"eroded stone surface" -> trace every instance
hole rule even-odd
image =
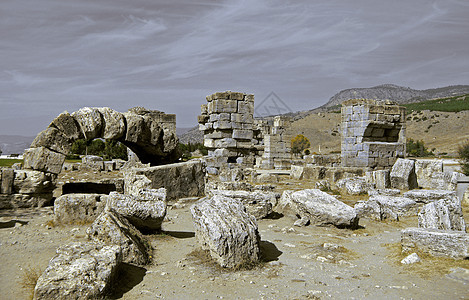
[[[150,189],[143,189],[132,195],[124,195],[116,192],[112,192],[107,196],[105,196],[107,209],[113,210],[127,219],[137,228],[144,231],[156,231],[161,230],[161,225],[166,214],[167,205],[166,204],[166,192],[164,188],[158,190]]]
[[[110,245],[118,245],[121,249],[122,255],[122,259],[124,262],[142,265],[147,264],[150,260],[150,255],[151,248],[142,235],[127,219],[115,212],[111,211],[103,211],[87,230],[87,236],[93,241]]]
[[[104,296],[109,289],[115,276],[122,259],[121,247],[114,245],[104,245],[92,242],[85,243],[74,243],[59,247],[56,254],[50,261],[46,269],[39,278],[35,287],[34,296],[35,299],[98,299]]]
[[[464,259],[469,257],[469,236],[467,233],[460,231],[448,231],[436,229],[414,228],[408,228],[401,231],[401,237],[402,251],[406,252],[418,250],[434,256],[444,256],[459,259]]]
[[[307,189],[294,192],[289,195],[290,200],[293,207],[301,218],[305,218],[309,219],[311,224],[319,226],[328,225],[333,225],[339,227],[355,228],[358,226],[359,218],[353,208],[338,200],[334,197],[317,189]]]
[[[256,263],[259,261],[260,254],[259,245],[260,237],[256,221],[254,217],[246,212],[244,205],[238,200],[222,196],[216,195],[210,198],[205,198],[192,206],[191,211],[194,222],[195,230],[197,239],[202,248],[210,251],[211,256],[223,267],[233,268],[242,265]]]
[[[68,194],[58,197],[54,202],[54,217],[55,221],[61,224],[90,223],[94,221],[104,209],[105,203],[101,198],[105,195],[93,194]]]

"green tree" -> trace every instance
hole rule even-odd
[[[297,154],[301,153],[305,150],[310,147],[310,143],[308,139],[304,136],[301,134],[299,134],[291,140],[291,149],[292,153]]]
[[[469,176],[469,139],[467,142],[458,148],[458,152],[460,160],[461,168],[463,174],[467,176]]]
[[[113,158],[127,160],[128,155],[127,151],[127,147],[121,143],[117,141],[109,139],[105,141],[104,152],[104,158],[107,159],[115,159]]]
[[[434,156],[433,152],[428,150],[425,146],[423,141],[421,140],[414,141],[413,139],[408,139],[406,145],[406,151],[408,155],[413,157],[417,157]]]
[[[101,156],[106,159],[112,159],[116,158],[127,160],[127,147],[121,143],[117,141],[113,140],[108,140],[104,141],[100,139],[88,140],[82,139],[78,139],[72,144],[71,149],[71,153],[70,158],[76,158],[77,155],[94,155]]]

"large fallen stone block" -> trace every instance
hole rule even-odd
[[[167,192],[167,201],[176,200],[181,198],[194,197],[199,197],[204,195],[205,185],[205,173],[201,160],[192,160],[187,162],[144,168],[138,168],[127,170],[128,174],[125,175],[125,188],[126,192],[132,189],[131,184],[136,180],[142,179],[142,177],[132,178],[141,175],[145,175],[151,182],[151,186],[143,185],[147,188],[157,189],[164,187]]]
[[[73,113],[71,115],[77,122],[85,139],[91,139],[98,138],[102,137],[103,126],[104,122],[103,123],[103,118],[100,112],[97,108],[84,107]]]
[[[52,200],[52,196],[51,192],[46,194],[0,194],[0,209],[12,209],[23,208],[42,207],[49,204]]]
[[[352,195],[356,195],[365,194],[372,188],[371,184],[367,183],[364,177],[351,177],[353,178],[348,178],[340,179],[336,184],[337,188],[342,192],[346,194]]]
[[[48,127],[48,128],[40,132],[33,141],[31,145],[31,148],[45,147],[53,151],[61,153],[67,155],[69,154],[71,149],[72,141],[68,138],[59,130],[53,127]]]
[[[141,234],[127,219],[115,212],[111,211],[103,211],[87,230],[87,234],[88,238],[96,242],[112,245],[118,245],[121,249],[123,262],[130,263],[140,265],[149,264],[151,247]]]
[[[24,156],[24,168],[29,169],[46,172],[47,173],[59,174],[61,172],[62,166],[65,160],[65,155],[63,154],[52,151],[44,147],[40,147],[36,148],[30,148],[25,151]]]
[[[143,231],[156,231],[161,230],[161,225],[166,214],[167,205],[166,202],[166,190],[162,188],[158,190],[152,189],[144,189],[132,195],[126,195],[115,192],[111,192],[109,195],[104,197],[107,200],[106,209],[111,209],[129,220],[134,226]]]
[[[242,202],[246,208],[247,212],[254,216],[257,219],[265,218],[267,216],[272,212],[272,208],[277,202],[276,194],[272,192],[255,191],[253,192],[238,190],[239,191],[225,190],[211,190],[209,194],[215,195],[219,195],[231,198],[236,199]]]
[[[54,217],[55,221],[61,224],[91,223],[99,216],[104,209],[105,203],[101,198],[106,195],[94,194],[68,194],[58,197],[54,202]]]
[[[377,170],[375,171],[369,171],[365,173],[365,176],[366,182],[372,185],[377,189],[385,189],[390,188],[391,184],[390,179],[390,171],[388,170]]]
[[[297,212],[298,215],[303,219],[309,219],[310,223],[318,226],[329,225],[333,225],[340,228],[344,227],[351,228],[355,228],[358,226],[359,218],[353,208],[338,200],[335,197],[328,194],[317,189],[306,189],[291,193],[289,197],[293,207]]]
[[[417,202],[426,204],[435,201],[443,199],[451,199],[456,195],[455,191],[443,190],[412,190],[403,194],[404,197],[415,200]]]
[[[371,196],[368,201],[360,201],[355,204],[354,208],[359,217],[365,217],[378,220],[390,219],[394,220],[398,220],[402,217],[406,216],[417,215],[418,205],[415,201],[408,198],[402,197],[389,196],[379,195]]]
[[[418,215],[418,227],[423,228],[432,228],[444,230],[466,231],[466,226],[462,211],[460,200],[455,195],[451,198],[443,199],[429,203],[423,206]]]
[[[96,299],[103,298],[110,288],[116,275],[119,266],[122,260],[122,256],[120,247],[116,245],[111,245],[107,246],[91,242],[85,243],[74,243],[59,247],[56,254],[50,261],[46,269],[37,281],[34,293],[34,299]]]
[[[254,216],[248,214],[243,204],[238,200],[226,197],[215,195],[215,196],[201,200],[194,204],[191,209],[197,239],[203,250],[210,250],[210,255],[223,267],[233,268],[258,262],[260,257],[260,252],[259,247],[260,237],[257,224]]]
[[[30,170],[15,170],[15,174],[13,187],[14,193],[27,194],[34,195],[39,194],[43,194],[52,193],[56,186],[55,183],[57,176],[53,174],[49,173],[45,173],[40,171]]]
[[[291,178],[298,180],[302,180],[303,179],[304,167],[300,166],[291,165],[291,170],[290,174]]]
[[[412,228],[408,228],[401,231],[401,236],[402,252],[413,252],[417,250],[435,256],[451,257],[457,259],[467,259],[469,256],[469,236],[467,233],[460,231],[447,231],[436,229]]]
[[[390,175],[391,187],[403,190],[410,190],[418,187],[417,180],[415,172],[415,162],[414,160],[398,158],[392,168]]]
[[[439,172],[443,172],[443,160],[419,160],[421,159],[415,161],[415,171],[417,179],[418,186],[421,188],[431,189],[435,188],[433,176],[434,174]]]

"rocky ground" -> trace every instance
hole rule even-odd
[[[122,269],[118,284],[114,288],[114,294],[109,298],[134,299],[299,299],[324,299],[328,298],[367,299],[469,299],[469,260],[457,261],[449,259],[434,258],[421,254],[422,262],[411,265],[401,265],[400,260],[407,256],[400,251],[400,229],[417,225],[416,216],[396,222],[380,222],[364,219],[360,220],[361,229],[353,230],[311,226],[294,228],[292,218],[287,216],[258,220],[264,262],[249,270],[228,271],[216,266],[198,246],[189,209],[191,203],[178,203],[169,210],[161,234],[147,235],[154,249],[152,264],[143,268],[127,265]],[[43,271],[59,246],[74,241],[85,241],[85,231],[89,224],[64,226],[54,224],[52,206],[39,209],[9,210],[0,211],[0,254],[3,262],[0,267],[0,287],[2,299],[27,299],[31,296],[32,286],[27,284]],[[299,189],[308,187],[298,182],[285,179],[278,185],[280,189]],[[352,204],[365,196],[341,198],[345,203]],[[466,222],[469,222],[469,209],[466,205],[464,209]]]

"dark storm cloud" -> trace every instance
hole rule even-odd
[[[335,93],[342,89],[392,83],[423,89],[454,84],[467,84],[469,65],[468,19],[469,5],[466,1],[383,1],[369,0],[347,1],[194,1],[108,0],[89,1],[55,0],[3,0],[0,6],[0,134],[34,135],[45,127],[57,115],[64,110],[73,111],[85,106],[108,106],[122,112],[135,105],[177,114],[178,126],[185,127],[194,125],[205,96],[215,91],[230,90],[254,93],[258,104],[273,90],[294,110],[310,109],[323,104]]]

